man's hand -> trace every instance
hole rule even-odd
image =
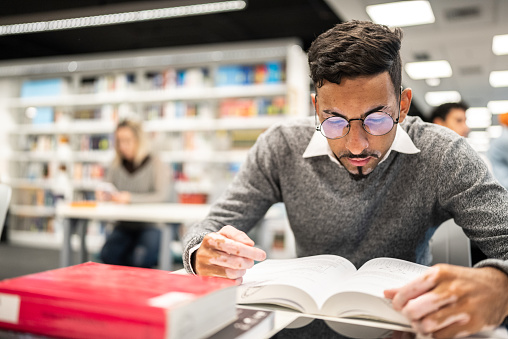
[[[266,257],[266,253],[262,250],[254,247],[254,242],[243,232],[229,225],[216,232],[205,236],[201,245],[195,254],[195,272],[200,275],[223,277],[235,280],[240,283],[247,269],[252,267],[255,261],[263,261]]]
[[[444,338],[463,337],[480,331],[492,329],[500,325],[508,314],[508,276],[498,269],[490,267],[478,268],[468,268],[444,264],[440,264],[432,267],[420,277],[400,288],[385,291],[385,297],[392,299],[392,306],[409,318],[414,329],[419,333],[430,334],[435,338]]]

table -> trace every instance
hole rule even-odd
[[[174,238],[176,230],[174,224],[180,224],[198,221],[205,218],[209,211],[211,205],[162,203],[158,204],[132,204],[98,203],[97,206],[91,207],[82,206],[77,207],[67,203],[61,203],[56,206],[56,218],[61,220],[63,227],[63,243],[60,254],[60,266],[62,267],[71,265],[71,242],[72,226],[69,219],[82,219],[108,221],[124,221],[147,222],[156,224],[162,230],[162,235],[160,240],[159,261],[160,268],[164,270],[171,270],[172,266],[171,243]],[[85,260],[84,255],[86,248],[85,238],[86,236],[86,227],[81,224],[77,231],[81,238],[81,261]]]

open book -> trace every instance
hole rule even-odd
[[[256,265],[247,271],[237,291],[237,304],[273,304],[293,309],[305,313],[330,317],[353,318],[362,318],[389,322],[409,326],[408,320],[400,313],[394,310],[389,299],[384,298],[383,291],[387,289],[399,287],[404,285],[423,273],[428,267],[398,259],[388,258],[378,258],[370,260],[357,270],[353,264],[343,257],[331,255],[320,255],[293,259],[267,260]]]

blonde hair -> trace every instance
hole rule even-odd
[[[115,148],[116,154],[114,162],[118,165],[122,163],[122,157],[118,147],[117,134],[116,132],[121,128],[128,128],[132,131],[137,142],[137,148],[135,156],[133,161],[135,166],[138,166],[145,158],[149,153],[149,148],[148,141],[144,132],[142,126],[141,122],[127,119],[121,121],[117,126],[115,133]]]

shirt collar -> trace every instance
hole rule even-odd
[[[307,158],[326,155],[334,162],[342,166],[333,153],[325,137],[317,130],[312,137],[303,155],[303,158]],[[400,153],[411,154],[419,153],[420,151],[415,145],[405,130],[397,123],[396,135],[390,148],[386,154],[380,162],[380,163],[387,159],[392,150]]]

